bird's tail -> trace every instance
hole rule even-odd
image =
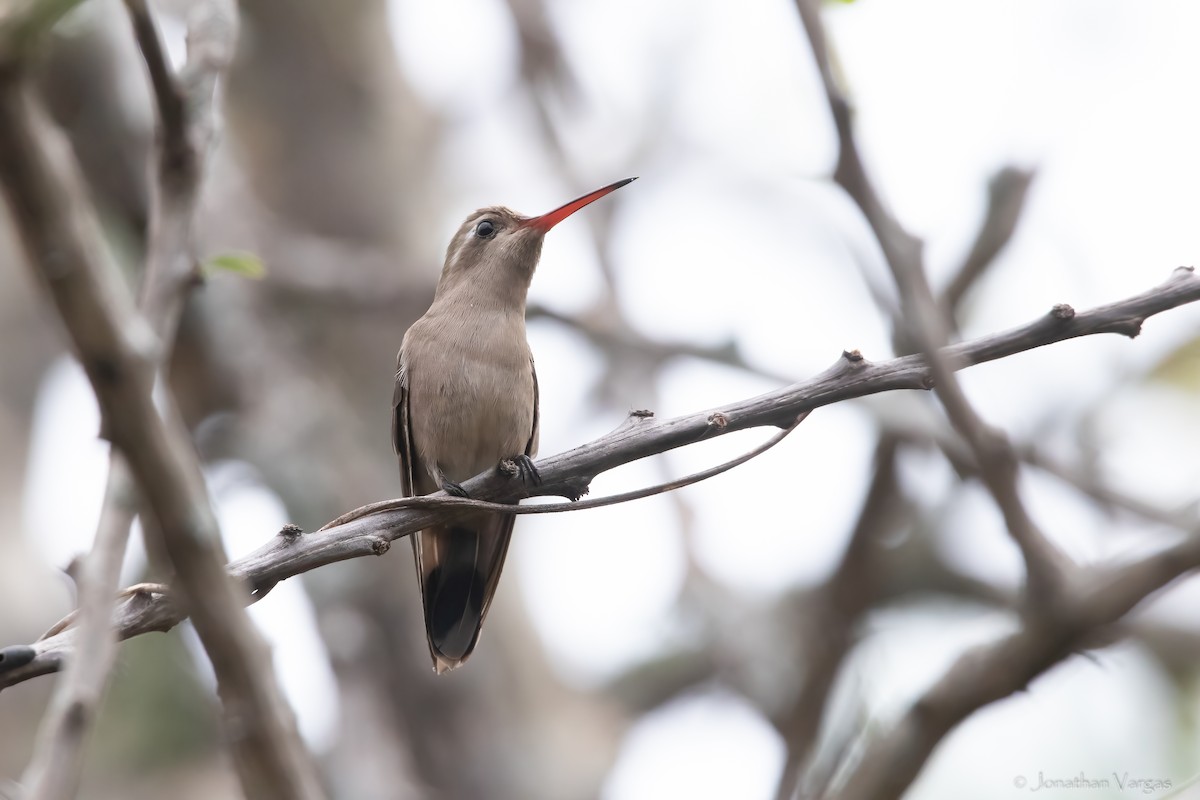
[[[515,516],[506,514],[478,514],[464,517],[450,525],[431,527],[412,536],[422,599],[428,641],[436,672],[440,674],[455,668],[465,662],[474,649],[497,586],[511,537]]]

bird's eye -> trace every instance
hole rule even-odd
[[[484,239],[492,237],[496,231],[496,227],[492,221],[485,219],[477,224],[475,232],[478,237]]]

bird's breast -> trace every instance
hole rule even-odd
[[[427,467],[436,463],[450,480],[463,481],[495,465],[500,459],[524,453],[531,434],[535,410],[534,381],[530,354],[523,327],[507,331],[502,323],[490,325],[433,326],[432,331],[413,330],[411,341],[406,341],[405,363],[410,375],[410,417],[415,450]]]

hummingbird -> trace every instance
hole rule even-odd
[[[393,399],[392,436],[405,496],[427,495],[440,489],[451,495],[467,496],[460,483],[494,466],[537,483],[540,479],[533,464],[539,441],[538,384],[525,324],[526,296],[540,257],[545,234],[570,215],[636,179],[628,178],[591,192],[541,216],[526,217],[500,206],[482,208],[469,215],[451,240],[431,307],[406,332],[399,351]],[[498,584],[516,515],[475,511],[449,523],[425,529],[411,536],[423,607],[427,638],[435,672],[441,674],[462,665],[472,653]]]

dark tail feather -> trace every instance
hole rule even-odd
[[[451,526],[426,529],[413,537],[421,588],[428,640],[436,671],[440,673],[453,669],[465,662],[475,647],[502,570],[515,518],[509,515],[488,515],[468,519]]]

